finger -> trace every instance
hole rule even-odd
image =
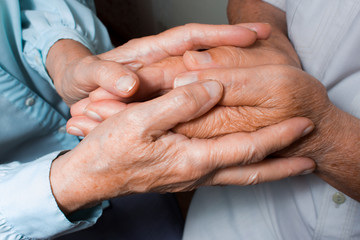
[[[203,79],[212,79],[220,81],[224,86],[225,94],[220,104],[228,106],[258,106],[267,107],[262,103],[266,103],[270,99],[276,98],[281,89],[283,92],[285,88],[294,89],[294,87],[290,87],[294,83],[294,77],[299,75],[301,72],[290,66],[280,66],[276,65],[272,66],[268,65],[269,66],[264,66],[242,69],[243,68],[231,69],[213,69],[181,74],[174,79],[174,87],[176,87],[193,82],[201,81]],[[292,78],[289,78],[289,72],[296,73]],[[297,83],[299,86],[304,83],[298,81]],[[287,93],[286,95],[292,97],[291,93]],[[271,101],[267,103],[271,105]]]
[[[82,90],[86,92],[90,92],[100,86],[108,92],[117,96],[126,98],[132,96],[137,90],[139,86],[139,81],[137,75],[129,69],[121,64],[114,62],[102,60],[98,60],[88,63],[82,62],[83,65],[78,68],[82,70],[77,72],[78,76],[75,76],[75,79],[79,79],[79,83]]]
[[[298,68],[298,65],[291,57],[287,56],[278,50],[274,48],[265,48],[267,47],[257,48],[256,45],[249,48],[241,48],[230,46],[224,46],[210,49],[206,51],[187,51],[184,55],[184,64],[188,70],[197,70],[213,68],[223,68],[240,67],[244,68],[270,64],[283,64],[297,66]]]
[[[126,99],[113,94],[100,87],[90,93],[89,95],[89,99],[93,102],[104,100],[111,100],[126,101]]]
[[[261,111],[255,108],[239,107],[232,107],[216,106],[207,113],[200,117],[188,122],[180,124],[174,127],[172,131],[182,134],[188,137],[205,138],[209,138],[237,132],[253,132],[261,128],[278,123],[289,118],[288,116],[283,117],[278,115],[274,118],[274,113],[265,109]]]
[[[84,116],[77,116],[79,117],[74,117],[70,119],[67,123],[66,127],[67,129],[67,133],[71,134],[72,135],[83,137],[87,136],[90,132],[92,130],[101,123],[94,121]]]
[[[269,38],[272,32],[271,25],[267,23],[241,23],[236,25],[240,26],[245,27],[254,31],[257,33],[257,39],[260,40],[265,40]]]
[[[85,98],[81,100],[72,105],[70,111],[72,117],[78,116],[82,116],[87,105],[91,103],[90,99],[89,98]]]
[[[162,91],[172,89],[174,78],[179,74],[187,71],[183,63],[182,57],[168,57],[156,63],[151,64],[145,67],[140,69],[136,74],[138,75],[140,82],[139,88],[135,94],[131,97],[127,98],[123,98],[110,93],[103,88],[99,88],[89,94],[89,96],[92,102],[100,101],[106,99],[111,99],[121,101],[127,103],[127,102],[142,101],[146,100],[158,95]]]
[[[259,52],[256,50],[249,52],[249,49],[240,48],[231,46],[222,46],[224,47],[213,48],[206,51],[187,51],[184,55],[184,64],[189,71],[199,70],[213,68],[222,68],[243,67],[243,68],[273,63],[274,59],[265,54],[264,50],[263,52]]]
[[[133,95],[137,90],[139,86],[139,80],[136,74],[122,65],[118,63],[109,61],[100,61],[95,68],[93,73],[97,84],[108,92],[121,97],[127,98]]]
[[[138,66],[145,66],[170,56],[181,56],[188,50],[192,50],[208,48],[219,46],[227,46],[225,45],[244,47],[249,46],[255,42],[257,38],[256,30],[259,31],[260,38],[264,38],[265,36],[270,34],[269,25],[261,23],[253,23],[251,27],[247,28],[248,25],[216,25],[194,24],[189,24],[171,29],[159,34],[159,35],[132,40],[120,47],[109,52],[99,55],[100,58],[115,61],[126,64],[133,64]]]
[[[103,100],[101,101],[93,102],[87,105],[83,113],[84,115],[93,120],[96,121],[100,122],[126,109],[128,105],[119,101],[115,100]]]
[[[145,131],[150,132],[151,136],[159,137],[166,131],[172,128],[179,123],[191,120],[200,116],[212,108],[220,99],[222,95],[222,85],[216,81],[209,81],[209,80],[178,88],[171,91],[165,95],[147,102],[142,103],[128,110],[134,113],[141,113],[141,121],[132,119],[132,114],[122,114],[131,118],[125,122],[131,122],[133,125],[137,123],[136,127]],[[135,114],[136,119],[138,119],[139,115]]]
[[[187,71],[183,61],[182,57],[168,57],[156,63],[150,65],[141,69],[137,73],[140,80],[140,87],[139,89],[132,99],[133,101],[135,100],[139,101],[140,100],[147,99],[150,97],[155,95],[161,91],[172,89],[175,77],[179,74]]]
[[[303,136],[309,134],[314,128],[313,122],[306,118],[293,118],[271,126],[264,128],[252,133],[236,133],[223,136],[216,139],[205,140],[203,139],[193,139],[187,146],[185,152],[189,154],[186,159],[191,159],[192,163],[200,166],[192,166],[201,169],[207,168],[210,172],[214,167],[221,168],[239,165],[255,163],[261,161],[267,156],[288,146]]]
[[[295,176],[302,174],[308,174],[314,171],[316,166],[314,161],[308,158],[296,157],[290,158],[284,158],[266,159],[261,162],[253,164],[241,166],[236,166],[224,169],[219,170],[208,183],[210,185],[251,185],[258,184],[264,182],[280,180],[288,177]]]

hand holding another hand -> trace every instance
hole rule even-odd
[[[162,79],[156,79],[153,81],[146,81],[146,79],[139,79],[137,75],[133,72],[145,66],[171,56],[181,56],[188,50],[192,50],[201,49],[225,45],[238,46],[244,47],[252,44],[258,39],[264,39],[268,37],[271,30],[269,25],[259,23],[248,26],[246,24],[232,25],[216,25],[190,24],[174,28],[155,36],[151,36],[132,40],[125,44],[115,49],[105,53],[97,55],[92,55],[90,51],[79,43],[72,40],[63,39],[53,45],[48,54],[46,63],[47,69],[54,82],[57,91],[67,104],[71,106],[74,103],[88,96],[93,91],[100,87],[109,95],[118,97],[123,100],[132,96],[139,90],[135,98],[139,98],[144,99],[167,87]]]
[[[199,117],[207,112],[221,99],[223,90],[222,85],[216,81],[202,81],[197,83],[178,88],[162,96],[150,101],[130,106],[102,122],[86,136],[76,148],[55,160],[52,166],[50,178],[54,195],[63,211],[68,213],[80,208],[94,204],[102,200],[133,193],[152,192],[166,192],[190,190],[202,185],[234,184],[245,185],[278,179],[299,174],[305,171],[314,169],[314,164],[311,159],[303,158],[287,158],[262,161],[266,156],[283,148],[310,132],[313,127],[312,122],[305,118],[295,118],[260,130],[252,133],[236,133],[212,139],[189,138],[184,135],[170,131],[177,125]]]

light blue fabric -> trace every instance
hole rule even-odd
[[[51,164],[61,150],[71,149],[79,143],[78,138],[67,134],[64,127],[69,116],[69,110],[56,93],[45,68],[46,56],[51,46],[60,39],[73,39],[81,43],[97,54],[111,49],[112,45],[105,28],[94,15],[93,1],[57,0],[0,0],[0,134],[0,239],[19,239],[48,238],[65,233],[81,229],[94,224],[102,211],[101,206],[82,212],[83,219],[75,222],[70,222],[59,209],[52,194],[49,179],[49,172]]]

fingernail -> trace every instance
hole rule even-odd
[[[84,133],[78,128],[72,126],[67,129],[67,133],[71,134],[72,135],[84,137]]]
[[[302,136],[302,137],[307,135],[311,132],[313,131],[314,127],[314,125],[312,125],[308,127],[303,131]]]
[[[257,33],[257,26],[253,24],[249,23],[245,24],[242,24],[234,25],[239,27],[241,28],[245,28],[249,29],[249,30],[254,32]]]
[[[116,85],[117,89],[123,92],[129,92],[135,86],[136,82],[136,81],[133,77],[129,75],[124,75],[126,76],[123,76],[117,80]]]
[[[207,52],[189,51],[187,53],[193,61],[197,63],[198,64],[207,64],[212,62],[212,58],[210,54]]]
[[[175,78],[174,83],[174,88],[175,88],[186,85],[193,83],[198,81],[198,74],[197,72],[193,72],[191,73],[187,73],[179,76]]]
[[[250,28],[252,27],[248,28],[251,32],[252,31],[257,34],[257,32],[255,28]]]
[[[103,120],[100,115],[99,116],[96,112],[92,111],[86,110],[85,109],[84,114],[91,119],[96,120],[94,121],[102,122]]]
[[[313,168],[311,169],[306,170],[299,175],[306,175],[310,174],[315,170]]]
[[[211,98],[213,98],[219,95],[221,91],[222,88],[221,87],[219,83],[220,82],[215,81],[211,80],[213,81],[207,81],[201,84],[205,87]]]
[[[135,62],[131,63],[124,65],[126,66],[133,71],[136,71],[142,67],[143,67],[143,64],[141,63],[140,63]]]

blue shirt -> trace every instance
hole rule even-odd
[[[99,20],[95,17],[93,9],[94,5],[92,1],[80,0],[20,0],[0,0],[0,125],[0,235],[0,239],[15,239],[46,238],[81,229],[94,224],[103,210],[99,207],[72,214],[72,222],[60,211],[52,194],[49,178],[50,167],[52,162],[61,150],[70,149],[78,144],[78,138],[67,134],[65,127],[69,114],[69,109],[57,94],[46,71],[45,64],[47,54],[51,46],[60,39],[73,39],[83,44],[95,54],[110,50],[112,46],[106,30]]]

